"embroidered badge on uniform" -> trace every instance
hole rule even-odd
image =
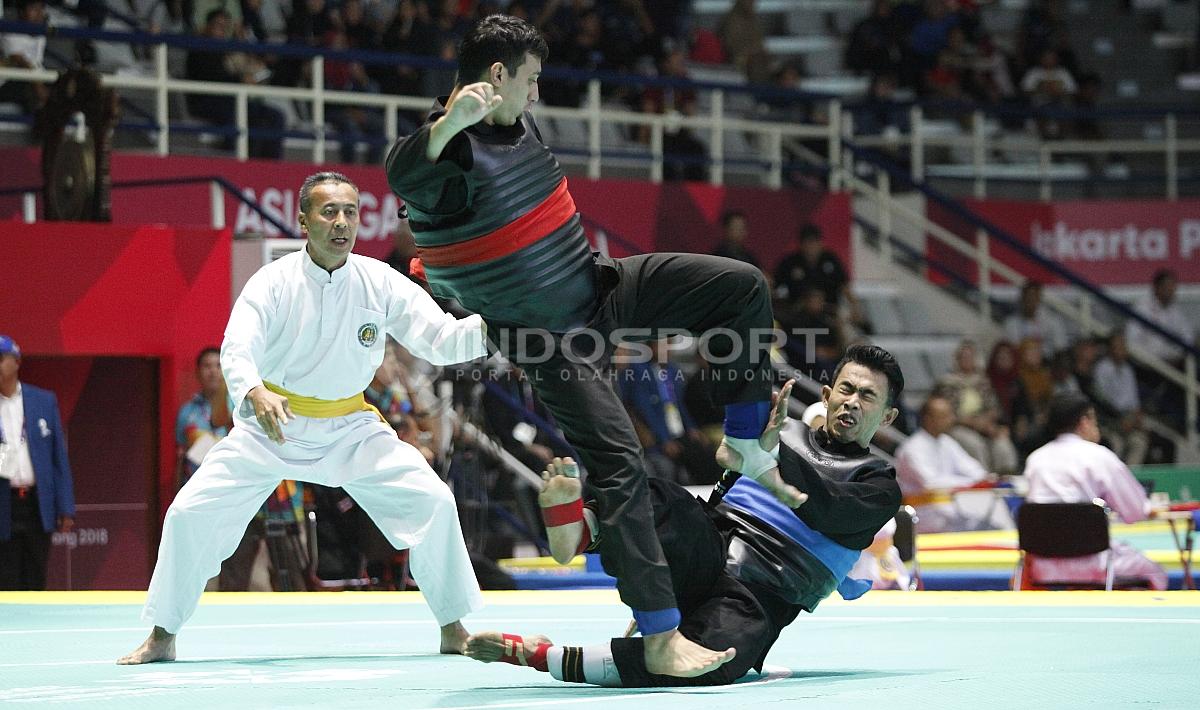
[[[376,342],[378,335],[378,325],[374,323],[368,323],[361,326],[358,330],[358,340],[361,345],[369,348]]]

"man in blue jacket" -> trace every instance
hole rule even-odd
[[[43,590],[45,586],[52,531],[66,532],[72,528],[75,509],[72,479],[56,397],[52,392],[19,382],[20,349],[10,337],[0,335],[0,590]]]

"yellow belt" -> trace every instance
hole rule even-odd
[[[334,400],[327,400],[304,396],[291,392],[269,382],[262,383],[268,390],[287,398],[289,407],[294,414],[315,418],[331,418],[348,415],[361,411],[372,411],[379,417],[380,421],[386,422],[386,420],[376,407],[366,402],[363,392],[346,398]]]
[[[926,492],[904,496],[903,503],[907,505],[920,506],[925,505],[949,503],[953,501],[953,493],[948,491],[930,491]]]

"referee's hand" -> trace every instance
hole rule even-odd
[[[275,393],[260,385],[252,389],[247,396],[250,400],[257,420],[270,440],[278,444],[283,444],[286,440],[283,434],[283,426],[291,421],[295,416],[291,411],[286,397]]]

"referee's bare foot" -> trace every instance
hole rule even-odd
[[[647,669],[650,673],[678,677],[696,677],[712,671],[734,658],[736,651],[732,647],[720,652],[705,648],[687,639],[676,629],[666,632],[645,636],[644,655]]]
[[[440,653],[462,655],[464,651],[469,634],[459,620],[440,627]]]
[[[135,650],[129,654],[120,658],[115,662],[119,665],[136,665],[157,662],[173,661],[176,657],[175,639],[177,635],[169,633],[161,627],[155,626],[147,639]]]

